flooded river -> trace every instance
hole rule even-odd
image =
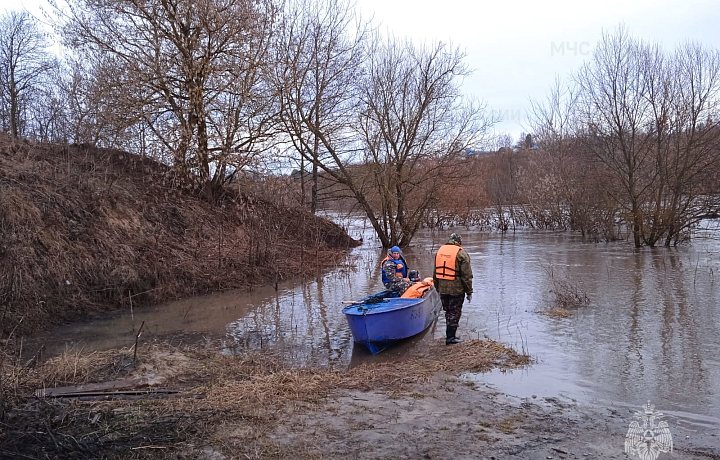
[[[536,362],[531,368],[512,372],[497,372],[469,376],[476,381],[520,397],[550,397],[610,407],[637,409],[649,400],[688,431],[720,432],[720,232],[715,221],[711,230],[698,233],[691,244],[676,248],[635,249],[626,243],[590,244],[571,234],[523,231],[508,235],[453,229],[463,236],[463,246],[472,258],[475,293],[471,304],[465,304],[459,330],[461,338],[491,338],[529,352]],[[443,337],[444,318],[435,330],[375,356],[354,345],[341,309],[341,301],[357,299],[382,289],[379,265],[382,252],[370,229],[355,221],[350,234],[364,237],[364,244],[353,250],[348,259],[338,254],[338,268],[315,279],[282,284],[277,292],[268,286],[249,292],[230,292],[189,299],[59,329],[40,339],[53,353],[65,348],[91,349],[133,345],[140,324],[145,321],[143,341],[155,335],[177,334],[178,341],[205,336],[223,338],[229,351],[273,346],[284,351],[290,362],[344,367],[374,360],[399,359],[414,354],[426,341]],[[556,318],[539,314],[553,303],[551,276],[566,281],[584,291],[591,301],[568,318]],[[404,253],[411,268],[418,269],[422,276],[431,276],[434,250],[445,241],[451,231],[422,231]]]

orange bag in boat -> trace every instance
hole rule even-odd
[[[427,290],[434,286],[433,277],[428,277],[421,281],[415,283],[408,288],[401,296],[403,298],[418,298],[422,297]]]

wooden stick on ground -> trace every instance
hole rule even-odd
[[[144,326],[145,321],[143,321],[137,333],[134,348],[134,352],[133,365],[135,365],[136,364],[137,354],[138,340],[142,333],[142,330]]]

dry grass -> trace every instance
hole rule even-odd
[[[404,361],[395,363],[365,364],[352,369],[346,374],[345,387],[365,390],[390,387],[397,389],[407,384],[428,382],[436,374],[448,374],[455,375],[465,372],[486,372],[496,367],[517,367],[530,364],[530,358],[526,355],[522,355],[500,343],[489,340],[470,340],[465,342],[460,346],[446,347],[443,339],[431,343],[424,355]]]
[[[34,369],[33,373],[37,380],[42,380],[42,384],[48,387],[77,384],[83,384],[92,381],[112,379],[121,373],[123,369],[130,366],[132,353],[125,349],[106,351],[94,351],[86,354],[81,350],[71,350],[63,352],[60,356],[52,358]]]
[[[502,420],[498,425],[499,430],[506,434],[511,434],[515,432],[516,428],[516,423],[522,420],[521,418],[517,417],[514,417]]]
[[[551,287],[550,293],[553,297],[551,306],[540,314],[556,318],[566,318],[572,316],[572,311],[590,303],[590,299],[577,282],[575,282],[569,274],[556,273],[553,267],[545,267],[546,274]]]
[[[36,367],[18,389],[20,396],[16,409],[8,413],[0,423],[0,455],[26,455],[34,458],[40,451],[51,452],[64,458],[195,458],[198,446],[217,443],[217,448],[253,458],[292,458],[294,453],[266,437],[286,411],[305,411],[322,404],[324,399],[345,390],[355,389],[391,392],[404,391],[410,384],[428,382],[435,373],[454,374],[486,371],[496,367],[515,367],[528,364],[530,359],[496,342],[472,340],[450,348],[440,340],[431,344],[423,355],[404,361],[362,365],[348,370],[313,368],[291,369],[271,350],[232,357],[219,353],[219,344],[180,348],[161,343],[144,346],[138,364],[133,366],[131,349],[123,349],[100,353],[67,353]],[[161,375],[162,386],[204,397],[102,401],[78,401],[36,400],[28,397],[38,385],[65,385],[150,375]],[[223,446],[227,438],[215,439],[217,431],[229,420],[242,431],[233,435],[233,446]],[[42,426],[41,435],[35,426]]]
[[[9,140],[0,136],[0,333],[4,339],[17,325],[16,336],[31,334],[51,324],[84,318],[97,312],[146,305],[215,291],[277,283],[292,276],[315,275],[333,261],[332,252],[355,244],[339,226],[300,210],[280,207],[267,198],[227,191],[221,203],[212,206],[192,191],[173,186],[171,170],[162,165],[122,151],[26,143],[19,149],[2,147]]]
[[[554,318],[568,318],[572,316],[572,312],[566,308],[560,307],[554,307],[538,312],[542,315]]]

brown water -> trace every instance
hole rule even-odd
[[[635,410],[649,400],[687,431],[720,432],[720,278],[720,231],[713,222],[711,230],[698,233],[692,244],[677,248],[636,249],[624,243],[592,244],[566,233],[522,232],[507,236],[461,229],[463,245],[473,261],[475,295],[471,303],[465,305],[459,331],[466,338],[488,337],[528,351],[538,362],[526,370],[473,375],[474,380],[519,397],[550,397]],[[143,341],[155,335],[177,334],[178,341],[205,336],[222,338],[229,349],[276,347],[282,350],[289,360],[299,365],[308,363],[342,367],[368,361],[404,358],[421,348],[426,341],[442,337],[444,319],[435,330],[373,357],[354,344],[341,310],[341,301],[357,299],[382,289],[378,261],[383,253],[368,227],[354,220],[350,233],[366,242],[348,256],[353,268],[338,268],[316,279],[283,284],[277,292],[268,286],[249,292],[230,292],[204,296],[62,328],[32,342],[43,342],[53,354],[67,347],[94,349],[132,345],[141,322],[145,321]],[[537,313],[552,304],[550,272],[557,278],[567,279],[587,293],[591,304],[579,309],[570,319],[552,318]],[[419,269],[423,277],[430,274],[434,251],[450,232],[421,232],[405,255],[411,268]],[[347,261],[339,255],[339,267]]]

